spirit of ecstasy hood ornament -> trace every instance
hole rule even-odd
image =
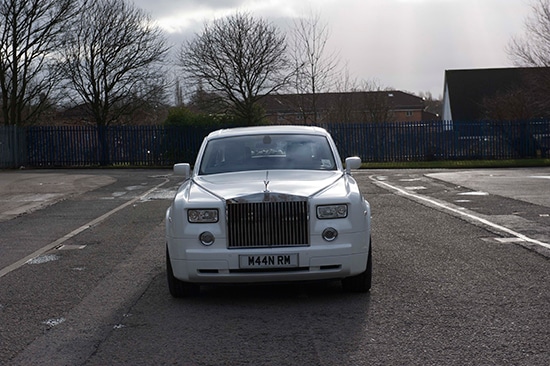
[[[270,192],[268,188],[269,180],[268,181],[269,173],[270,172],[266,171],[266,177],[264,181],[265,189],[264,188],[264,193],[266,193]]]

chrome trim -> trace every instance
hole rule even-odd
[[[308,202],[304,197],[284,195],[269,193],[264,193],[226,201],[228,237],[228,248],[257,248],[274,247],[309,246],[309,219]]]

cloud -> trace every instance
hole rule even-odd
[[[213,9],[236,8],[247,2],[247,0],[183,0],[185,1],[177,0],[134,0],[135,5],[140,8],[145,9],[149,12],[156,18],[167,17],[187,12],[192,12],[198,9]]]
[[[163,0],[155,1],[153,5],[149,0],[135,0],[136,6],[144,9],[150,13],[161,27],[170,33],[182,33],[190,31],[195,31],[205,22],[212,19],[226,16],[234,13],[237,11],[246,11],[262,17],[279,19],[282,18],[292,18],[300,15],[299,9],[304,6],[304,2],[299,3],[293,0],[211,0],[204,1],[200,0],[189,0],[182,2],[175,0]],[[328,1],[322,0],[321,3]]]
[[[341,0],[346,3],[345,7],[331,7],[329,17],[332,30],[331,47],[339,50],[340,54],[347,60],[351,74],[356,75],[361,79],[378,79],[383,84],[399,89],[417,92],[430,90],[434,96],[442,94],[444,70],[454,68],[470,68],[503,67],[510,65],[505,52],[505,46],[513,33],[521,30],[525,4],[519,1],[503,0],[403,0],[363,1]]]
[[[506,67],[510,65],[504,48],[512,36],[522,33],[524,20],[530,9],[526,0],[294,0],[135,0],[136,5],[151,13],[161,27],[169,33],[169,38],[177,45],[200,31],[204,22],[231,14],[238,10],[247,11],[270,20],[285,30],[290,28],[294,18],[307,14],[309,10],[318,11],[331,29],[329,47],[341,56],[342,63],[347,64],[350,74],[360,80],[376,79],[386,86],[417,92],[430,90],[434,96],[442,93],[444,70],[462,68]]]

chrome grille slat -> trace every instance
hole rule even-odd
[[[266,202],[227,202],[228,248],[241,248],[299,246],[309,245],[308,214],[308,206],[306,200],[296,201]]]

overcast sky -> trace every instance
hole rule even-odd
[[[513,66],[504,49],[512,37],[523,34],[525,18],[530,14],[530,0],[134,0],[135,4],[149,13],[169,34],[169,39],[179,47],[182,41],[200,31],[204,22],[240,11],[245,11],[268,19],[278,26],[291,28],[294,18],[307,14],[310,9],[319,12],[323,20],[330,28],[330,48],[339,54],[342,64],[346,64],[351,76],[360,80],[375,80],[383,86],[416,93],[430,91],[436,98],[443,94],[444,70],[452,69],[507,67]]]

